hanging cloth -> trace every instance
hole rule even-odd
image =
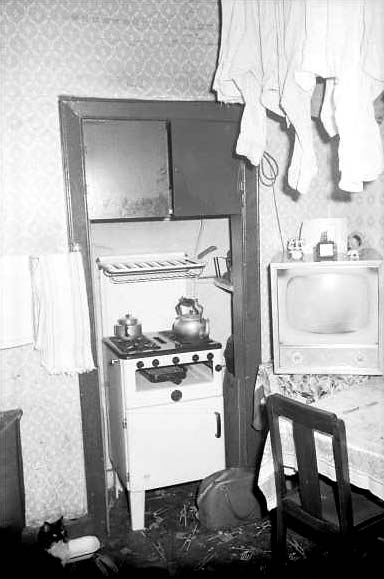
[[[384,152],[379,127],[375,117],[373,102],[384,88],[384,3],[373,0],[355,0],[351,2],[336,0],[329,2],[314,0],[306,3],[306,32],[301,69],[304,78],[305,74],[319,75],[326,79],[324,101],[320,117],[324,127],[330,136],[339,135],[338,154],[340,176],[339,188],[351,192],[362,192],[364,182],[375,180],[384,169]]]
[[[35,336],[35,348],[41,352],[41,364],[52,374],[71,374],[87,372],[95,369],[91,347],[89,310],[88,305],[82,256],[79,251],[41,256],[35,262],[33,273]]]
[[[339,135],[339,150],[340,188],[352,192],[362,191],[364,181],[374,181],[384,169],[383,145],[374,112],[373,101],[384,90],[384,3],[373,0],[355,0],[349,3],[342,0],[221,0],[222,14],[221,42],[218,63],[213,84],[218,101],[244,103],[244,108],[236,149],[237,153],[247,157],[255,167],[259,164],[266,146],[266,108],[284,117],[295,129],[295,142],[288,174],[288,185],[304,194],[310,189],[312,178],[318,173],[312,138],[311,100],[318,75],[326,79],[324,102],[320,117],[330,136]]]

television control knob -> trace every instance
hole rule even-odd
[[[218,364],[215,366],[215,370],[218,372],[220,372],[222,369],[222,365]]]
[[[213,353],[208,353],[207,358],[210,362],[212,360],[214,356]]]
[[[194,354],[192,357],[192,359],[195,363],[196,362],[199,360],[199,356],[198,354]]]
[[[159,361],[158,359],[154,359],[152,362],[152,364],[154,367],[158,367],[159,365]]]
[[[144,362],[142,361],[138,361],[136,365],[138,369],[140,369],[144,367]]]
[[[292,362],[295,364],[299,364],[303,362],[303,357],[301,353],[299,352],[294,352],[292,355]]]
[[[174,364],[176,365],[179,364],[180,360],[179,357],[176,356],[172,358],[173,365]]]
[[[181,400],[182,396],[182,392],[181,391],[176,389],[177,390],[172,391],[171,394],[171,399],[176,402],[180,400]]]

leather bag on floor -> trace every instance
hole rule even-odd
[[[199,487],[197,496],[198,518],[202,526],[210,530],[218,530],[242,525],[262,518],[262,511],[260,503],[254,493],[255,477],[253,469],[242,467],[231,467],[214,473],[203,480]]]

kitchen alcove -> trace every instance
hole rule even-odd
[[[254,466],[257,459],[258,437],[252,427],[253,393],[258,365],[261,361],[258,202],[257,170],[252,168],[234,153],[242,108],[237,105],[224,107],[214,102],[149,101],[84,98],[61,96],[59,100],[63,164],[66,191],[69,247],[78,243],[83,257],[90,314],[92,346],[96,365],[98,352],[95,309],[93,252],[91,226],[102,223],[210,218],[227,218],[229,224],[233,291],[231,300],[234,361],[234,373],[226,372],[224,380],[224,406],[227,445],[226,450],[226,466]],[[99,376],[97,370],[79,376],[82,413],[84,452],[88,502],[88,517],[92,531],[102,536],[108,529],[107,489],[105,467],[102,403]],[[127,166],[135,176],[131,181],[128,195],[126,188],[115,194],[120,200],[117,204],[106,202],[104,189],[97,188],[103,179],[105,184],[119,172],[121,184],[127,180]],[[145,123],[146,143],[139,143],[143,132],[141,123]],[[147,169],[144,180],[139,178],[143,167]],[[150,158],[148,164],[143,164],[146,150]],[[146,193],[142,199],[138,190],[141,185]],[[113,136],[113,127],[118,127],[118,139]],[[128,127],[134,127],[133,134],[127,136]],[[103,214],[103,206],[113,210]],[[157,137],[147,137],[154,130]],[[116,206],[121,213],[113,214]],[[102,127],[107,127],[107,133],[103,134]],[[103,166],[104,151],[107,162]]]

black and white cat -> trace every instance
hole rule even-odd
[[[97,577],[114,575],[118,573],[118,569],[112,560],[107,556],[97,552],[100,547],[100,543],[96,537],[90,536],[81,537],[76,539],[69,540],[67,530],[64,524],[63,517],[50,523],[46,522],[40,527],[37,538],[38,545],[50,555],[60,561],[62,566],[67,568],[69,573],[70,577],[83,576],[86,571],[87,576]]]
[[[44,549],[48,549],[52,544],[60,541],[67,542],[68,540],[68,533],[66,528],[64,524],[63,517],[60,517],[59,519],[51,523],[45,522],[40,528],[37,535],[37,541],[40,546]]]
[[[35,542],[31,543],[22,542],[20,535],[2,529],[0,533],[0,541],[2,545],[2,568],[6,573],[2,572],[2,579],[13,579],[14,577],[35,576],[39,579],[73,579],[87,577],[99,578],[118,574],[118,569],[112,560],[108,556],[98,553],[93,554],[88,560],[72,563],[69,536],[62,517],[60,518],[52,522],[46,522],[39,528]]]
[[[50,554],[47,548],[54,540],[50,533],[46,523],[44,523],[45,528],[39,530],[39,539],[35,542],[31,540],[27,541],[23,541],[21,537],[21,533],[10,529],[1,529],[0,536],[2,558],[2,579],[11,579],[18,577],[36,576],[40,579],[58,579],[67,577],[65,570],[60,560]],[[54,524],[55,530],[54,536],[57,530]]]

